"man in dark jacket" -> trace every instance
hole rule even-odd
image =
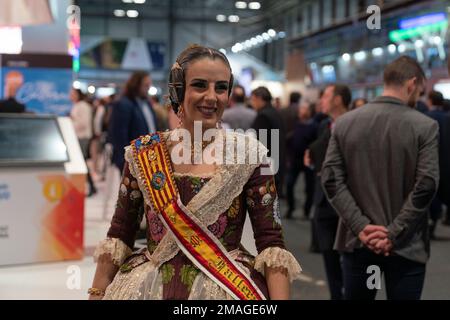
[[[257,115],[252,125],[252,129],[255,129],[259,140],[269,149],[269,156],[273,158],[275,162],[275,167],[279,169],[275,176],[276,187],[279,195],[282,196],[282,192],[285,158],[285,130],[284,130],[281,117],[276,109],[271,105],[272,98],[271,94],[267,88],[263,87],[259,87],[251,92],[251,106],[257,111]],[[267,131],[266,140],[261,136],[259,130],[263,129]],[[276,133],[278,129],[278,139],[272,141],[271,136]]]
[[[331,131],[334,124],[337,119],[347,112],[351,102],[351,91],[347,86],[340,84],[334,84],[326,87],[320,101],[324,113],[330,117],[320,123],[317,140],[309,146],[308,158],[307,164],[311,164],[315,171],[317,179],[314,197],[314,202],[315,208],[313,220],[313,230],[316,234],[316,240],[319,250],[322,254],[324,262],[331,299],[336,300],[343,300],[343,275],[340,260],[339,252],[333,249],[334,242],[337,231],[339,218],[337,214],[326,198],[320,182],[320,178],[322,173],[322,168],[331,135]]]
[[[438,138],[439,132],[438,123],[414,109],[427,78],[417,61],[407,56],[402,56],[388,64],[384,71],[384,90],[382,95],[363,107],[341,116],[334,125],[322,172],[322,182],[326,196],[340,217],[335,248],[343,253],[343,263],[345,298],[374,300],[382,272],[385,276],[387,299],[420,299],[425,277],[426,263],[429,257],[428,208],[438,188],[439,176]]]
[[[112,143],[113,149],[112,161],[122,173],[125,162],[124,157],[124,148],[133,140],[142,135],[157,131],[157,119],[148,98],[148,92],[151,85],[151,80],[148,73],[139,71],[133,74],[129,79],[125,87],[123,96],[116,102],[112,106],[112,111],[109,128],[108,137],[108,141]]]
[[[304,165],[303,160],[305,152],[310,144],[317,138],[317,124],[312,118],[311,107],[309,103],[303,103],[299,109],[299,120],[296,124],[293,131],[292,138],[287,141],[287,175],[286,182],[288,209],[286,216],[286,218],[292,218],[295,207],[295,197],[294,192],[297,179],[299,175],[303,172],[305,180],[305,202],[303,208],[303,213],[305,218],[309,218],[310,211],[313,203],[315,178],[313,171]]]
[[[444,98],[441,92],[435,91],[430,91],[428,94],[428,110],[425,114],[435,120],[439,126],[439,153],[440,175],[440,180],[438,192],[430,207],[430,216],[431,220],[430,233],[430,238],[435,238],[435,229],[438,221],[441,217],[442,213],[442,204],[445,204],[449,209],[450,205],[450,166],[449,168],[450,160],[450,113],[443,111]]]

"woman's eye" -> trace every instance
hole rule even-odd
[[[224,90],[228,90],[228,85],[224,84],[222,85],[218,85],[216,86],[216,90],[222,91]]]
[[[201,82],[194,82],[196,83],[192,83],[191,86],[198,88],[206,88],[206,84]]]

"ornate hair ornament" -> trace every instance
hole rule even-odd
[[[178,62],[177,60],[172,66],[171,70],[178,69],[182,70],[182,68]]]

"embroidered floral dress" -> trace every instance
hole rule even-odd
[[[269,298],[264,274],[264,266],[283,267],[287,269],[291,281],[298,277],[301,269],[294,257],[285,248],[282,232],[279,203],[272,175],[261,175],[263,164],[250,168],[246,165],[229,167],[224,166],[211,176],[200,176],[174,173],[182,204],[195,210],[196,204],[200,209],[191,211],[202,218],[208,228],[219,240],[245,272],[249,275],[264,295]],[[158,216],[152,211],[139,187],[139,182],[132,173],[134,167],[127,161],[122,177],[117,205],[106,239],[98,247],[95,254],[96,259],[101,254],[110,254],[114,263],[120,267],[115,279],[107,289],[105,299],[232,299],[227,293],[198,269],[170,240],[170,236]],[[240,244],[247,211],[251,221],[258,254],[254,259]],[[147,247],[132,254],[136,234],[144,216],[147,223]]]

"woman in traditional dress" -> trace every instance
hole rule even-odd
[[[169,83],[169,95],[171,106],[180,119],[180,126],[175,130],[151,134],[136,139],[125,150],[126,163],[121,182],[116,209],[106,239],[99,244],[94,255],[98,263],[93,285],[89,290],[91,299],[289,299],[289,282],[299,277],[301,269],[293,255],[285,249],[281,225],[279,203],[273,176],[265,157],[266,149],[252,136],[227,131],[220,129],[220,119],[229,100],[233,79],[230,65],[225,55],[214,49],[196,45],[187,48],[179,55],[170,72]],[[251,220],[258,255],[254,258],[240,244],[247,211]],[[147,223],[147,246],[133,253],[135,238],[143,216]],[[215,136],[200,143],[194,138],[195,124],[201,124],[201,134],[212,131]],[[223,161],[225,155],[233,154],[232,161]],[[235,144],[245,142],[244,148]]]

